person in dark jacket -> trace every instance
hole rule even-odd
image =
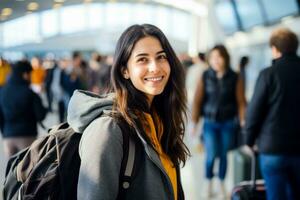
[[[3,114],[3,123],[4,125],[2,133],[4,148],[5,155],[8,157],[14,154],[20,150],[30,145],[36,138],[38,133],[37,128],[37,123],[44,119],[46,114],[46,110],[42,104],[40,97],[30,89],[30,75],[32,68],[29,62],[25,61],[19,61],[13,65],[13,72],[11,77],[6,85],[2,88],[0,98],[0,108]]]
[[[252,148],[256,141],[258,147],[261,170],[266,183],[267,193],[268,200],[292,200],[300,199],[300,139],[300,59],[296,54],[299,42],[297,37],[294,33],[287,29],[278,29],[271,34],[270,44],[273,59],[272,66],[261,71],[258,78],[252,99],[247,110],[245,130],[246,134],[246,143]]]
[[[208,197],[212,196],[212,182],[214,165],[216,158],[220,158],[218,177],[220,181],[221,195],[227,197],[224,181],[226,175],[227,165],[227,153],[231,147],[233,142],[235,139],[235,134],[238,124],[236,119],[238,115],[242,126],[243,125],[246,102],[244,94],[241,80],[237,74],[230,68],[230,57],[226,48],[222,45],[217,45],[210,51],[208,59],[210,68],[205,71],[199,81],[197,86],[192,109],[192,119],[194,126],[192,131],[195,135],[195,127],[199,120],[200,116],[204,116],[203,133],[202,137],[204,141],[204,145],[206,154],[205,171],[206,169],[206,177],[208,180],[207,193]]]

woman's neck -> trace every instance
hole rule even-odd
[[[152,102],[154,98],[154,96],[152,95],[146,95],[147,97],[147,101],[149,109],[151,108]]]
[[[225,73],[225,70],[221,70],[223,71],[217,71],[216,73],[218,79],[219,77],[219,79],[223,77]]]

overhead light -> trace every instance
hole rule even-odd
[[[56,3],[53,5],[53,9],[57,9],[61,7],[63,5],[60,3]]]
[[[12,14],[12,9],[10,8],[6,8],[2,9],[1,15],[4,16],[8,16]]]
[[[83,0],[84,3],[90,3],[94,0]]]
[[[38,9],[39,8],[39,4],[35,2],[32,2],[28,4],[27,9],[31,11],[34,11]]]
[[[54,0],[55,3],[64,3],[66,1],[64,0]]]

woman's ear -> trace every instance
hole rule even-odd
[[[122,70],[122,74],[125,79],[129,79],[130,78],[129,75],[128,69],[125,67],[123,67]]]

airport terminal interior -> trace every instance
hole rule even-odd
[[[209,53],[216,44],[223,44],[227,49],[230,56],[230,66],[236,73],[241,73],[240,62],[242,57],[247,58],[246,66],[243,70],[244,76],[244,89],[246,101],[250,102],[255,89],[255,84],[261,70],[272,65],[272,54],[269,42],[272,31],[278,28],[287,28],[294,32],[300,39],[300,0],[294,0],[0,0],[0,87],[4,87],[10,76],[12,69],[2,70],[1,68],[10,67],[16,62],[22,60],[28,60],[33,68],[31,79],[31,89],[40,96],[44,105],[48,112],[42,124],[38,124],[39,138],[47,134],[47,129],[66,120],[66,113],[68,102],[65,91],[57,86],[55,90],[60,99],[53,99],[53,105],[49,105],[48,89],[52,90],[54,86],[47,82],[48,73],[54,66],[58,66],[72,76],[74,64],[79,62],[81,72],[78,76],[87,82],[82,86],[74,89],[83,89],[98,93],[104,92],[103,86],[110,77],[109,69],[100,74],[102,82],[91,83],[92,76],[88,72],[112,67],[117,40],[125,29],[134,24],[152,24],[158,27],[165,34],[179,59],[186,70],[187,105],[188,113],[184,141],[192,154],[181,171],[182,184],[186,200],[230,199],[233,189],[239,182],[249,180],[249,175],[246,179],[240,172],[239,160],[238,153],[239,149],[230,150],[227,155],[228,161],[227,173],[224,181],[226,192],[224,197],[218,178],[213,178],[212,196],[207,194],[208,181],[205,177],[205,149],[201,139],[203,120],[199,120],[195,133],[193,133],[192,110],[197,83],[206,67]],[[5,155],[3,141],[1,136],[0,143],[0,187],[2,192],[6,165],[8,159]],[[207,59],[201,60],[198,55],[205,55]],[[61,100],[65,107],[61,112]],[[218,169],[216,164],[213,170],[217,173]],[[298,56],[300,51],[298,47]]]

